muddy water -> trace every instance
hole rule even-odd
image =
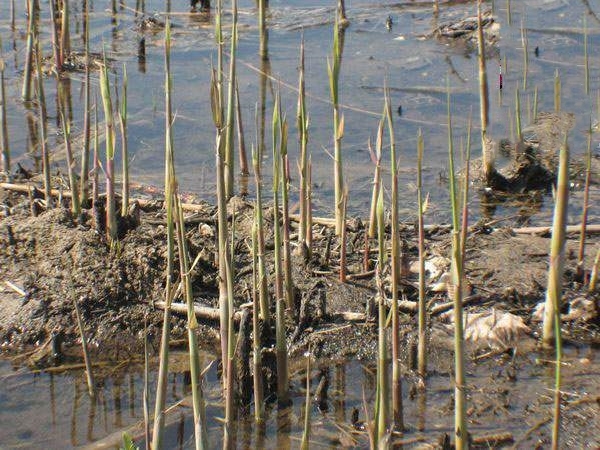
[[[435,26],[475,14],[474,2],[456,2],[433,17],[429,2],[377,2],[351,1],[347,5],[351,26],[345,31],[340,98],[345,116],[344,159],[352,213],[364,213],[368,206],[373,167],[366,143],[374,133],[382,106],[382,89],[386,75],[395,112],[401,106],[403,115],[395,115],[395,132],[401,155],[402,207],[407,213],[414,210],[415,198],[416,134],[421,127],[425,137],[425,187],[431,194],[430,221],[447,218],[446,168],[447,164],[446,102],[445,85],[449,75],[456,148],[465,140],[467,117],[471,110],[477,125],[478,112],[477,67],[475,53],[464,46],[424,38]],[[515,88],[520,87],[523,123],[530,121],[535,87],[538,91],[538,111],[553,110],[553,75],[558,69],[562,84],[562,109],[576,113],[576,125],[570,137],[572,152],[580,156],[586,148],[584,132],[590,121],[598,119],[594,97],[600,86],[600,11],[592,1],[533,0],[513,3],[509,15],[504,1],[488,2],[486,9],[493,7],[501,35],[488,60],[490,100],[490,134],[494,139],[509,138],[515,133]],[[254,105],[266,104],[266,122],[268,127],[274,89],[280,88],[284,110],[293,126],[295,116],[298,52],[301,33],[305,36],[308,104],[310,115],[310,145],[313,160],[314,202],[319,214],[332,211],[332,136],[326,61],[331,52],[333,9],[331,2],[271,2],[269,25],[269,61],[258,58],[258,35],[254,2],[240,1],[238,78],[248,150],[255,137]],[[124,2],[113,16],[108,3],[91,1],[91,51],[105,50],[112,61],[116,81],[121,79],[124,65],[129,77],[129,129],[132,178],[139,182],[161,186],[163,153],[163,32],[136,31],[135,2]],[[188,1],[177,1],[172,4],[175,140],[178,175],[184,188],[210,200],[214,194],[214,131],[210,116],[209,93],[210,65],[216,63],[212,17],[206,14],[189,14]],[[24,57],[26,21],[22,9],[17,10],[15,32],[10,29],[9,2],[2,2],[0,9],[0,35],[7,64],[8,126],[14,161],[33,168],[35,151],[27,132],[27,110],[19,100]],[[69,76],[74,134],[82,130],[82,74]],[[72,2],[72,48],[82,50],[82,2]],[[583,16],[588,28],[591,97],[584,95]],[[55,124],[50,140],[55,152],[52,164],[65,168],[62,141]],[[41,37],[45,54],[51,55],[48,11],[43,1]],[[49,77],[45,81],[50,116],[55,117],[56,81]],[[145,12],[164,20],[164,1],[145,1]],[[535,222],[549,218],[550,202],[534,204]],[[528,46],[527,86],[523,86],[524,62],[521,27],[525,30]],[[520,206],[482,212],[496,217],[519,211]],[[293,162],[297,157],[295,126],[290,127],[290,150]],[[145,63],[139,62],[138,48],[142,35],[146,44]],[[474,138],[473,155],[480,155],[480,143]],[[503,91],[498,88],[500,65],[503,69]],[[475,196],[472,215],[481,215]],[[388,16],[393,20],[392,29],[385,27]],[[259,70],[267,71],[272,78],[261,77]],[[573,215],[577,212],[578,195],[573,203]],[[597,148],[600,138],[595,134],[593,146]],[[268,173],[270,161],[264,161]]]
[[[32,374],[2,361],[0,371],[3,388],[0,395],[0,440],[3,448],[117,448],[107,436],[120,436],[119,431],[128,429],[143,420],[143,373],[138,365],[132,364],[116,368],[97,368],[98,396],[94,402],[88,397],[83,373],[77,370],[58,374]],[[547,424],[527,435],[532,428],[551,416],[553,373],[552,365],[543,362],[548,356],[538,354],[518,355],[514,357],[496,357],[468,362],[469,408],[470,431],[476,438],[492,434],[510,433],[515,440],[504,444],[530,449],[537,444],[548,446],[549,428]],[[376,367],[356,361],[328,362],[311,370],[311,443],[316,448],[335,448],[341,445],[365,447],[369,443],[366,434],[361,431],[364,418],[363,394],[371,416],[376,383]],[[564,369],[563,442],[568,448],[598,448],[600,433],[597,398],[600,387],[600,363],[589,348],[568,347],[566,352]],[[433,359],[436,368],[428,379],[426,393],[418,393],[413,385],[414,381],[409,372],[404,380],[404,414],[407,433],[396,438],[412,447],[418,443],[435,443],[453,428],[451,354],[436,354]],[[268,405],[266,427],[257,429],[251,418],[240,411],[236,436],[237,448],[298,448],[302,434],[305,405],[305,369],[296,366],[292,392],[293,406],[280,412],[274,404]],[[216,418],[223,416],[220,382],[215,364],[207,373],[205,383],[210,440],[217,449],[222,438],[222,427]],[[194,442],[190,407],[180,406],[168,415],[167,448],[192,448]],[[175,367],[169,378],[168,404],[173,404],[190,396],[189,375],[186,369],[187,354],[176,354],[171,357]],[[328,381],[320,397],[314,395],[321,380]],[[154,387],[156,373],[152,371],[149,384]],[[354,427],[352,420],[357,413],[360,424]],[[203,360],[206,365],[212,358],[204,354]],[[143,444],[143,433],[137,442]]]

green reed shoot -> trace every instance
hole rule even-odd
[[[10,158],[10,153],[8,131],[6,111],[5,77],[4,76],[5,64],[1,50],[1,40],[0,42],[0,134],[1,156],[1,168],[8,178],[10,178],[11,163]]]
[[[515,92],[515,108],[516,130],[516,135],[517,141],[519,144],[522,140],[522,134],[521,113],[521,109],[520,94],[518,86]]]
[[[466,246],[468,227],[468,207],[469,193],[470,171],[471,149],[471,138],[472,122],[471,111],[468,118],[467,133],[466,145],[465,164],[462,191],[463,196],[462,199],[462,212],[461,235],[460,241],[461,247],[461,259],[464,263],[466,252]]]
[[[228,241],[227,202],[225,194],[225,165],[224,132],[221,99],[219,88],[218,74],[213,70],[211,78],[211,108],[216,131],[216,143],[215,147],[216,155],[217,189],[218,224],[219,297],[221,349],[223,365],[223,382],[227,382],[227,366],[229,342],[229,318],[230,314],[228,285],[227,280],[227,268],[229,264]]]
[[[129,163],[128,148],[127,125],[127,89],[128,81],[126,67],[124,63],[123,68],[122,102],[121,100],[119,115],[118,114],[121,132],[122,154],[122,195],[121,216],[126,217],[128,212],[129,200],[129,188],[130,184],[129,179]]]
[[[583,19],[584,31],[584,83],[586,96],[590,94],[590,86],[589,65],[588,42],[588,34],[587,19],[587,15],[584,15]]]
[[[460,450],[466,449],[468,445],[468,435],[466,417],[466,404],[464,362],[464,342],[462,300],[462,289],[464,277],[462,255],[462,246],[460,240],[459,210],[454,167],[454,152],[450,103],[450,91],[448,82],[447,107],[449,159],[449,185],[452,214],[452,259],[451,264],[452,294],[454,306],[454,319],[455,323],[454,338],[455,368],[455,447]]]
[[[483,0],[478,0],[477,5],[477,18],[478,28],[477,32],[478,42],[478,57],[479,79],[480,112],[481,130],[482,152],[484,171],[484,181],[488,183],[494,170],[494,163],[493,156],[490,151],[487,144],[487,130],[489,118],[489,101],[487,76],[484,37],[482,25],[481,2]]]
[[[272,121],[273,174],[273,197],[274,246],[275,288],[276,316],[276,349],[277,371],[277,386],[278,402],[286,404],[288,399],[288,372],[287,349],[285,329],[285,314],[281,250],[282,244],[279,205],[279,193],[282,175],[281,160],[281,146],[280,142],[282,126],[282,122],[279,99],[279,94],[277,93],[275,99]]]
[[[79,189],[80,199],[83,206],[88,205],[89,201],[89,177],[88,179],[89,169],[90,139],[90,94],[91,90],[90,85],[90,69],[89,46],[89,24],[87,23],[89,19],[89,2],[86,1],[84,15],[85,25],[85,62],[84,95],[84,113],[83,136],[83,142],[81,158],[80,186]]]
[[[265,418],[264,397],[264,391],[262,371],[262,356],[261,333],[259,323],[259,311],[261,311],[261,294],[263,294],[261,285],[259,267],[259,257],[260,253],[259,246],[259,226],[257,210],[255,210],[253,226],[252,227],[252,251],[253,283],[252,293],[253,303],[253,367],[254,413],[255,421],[258,425],[264,423]],[[263,207],[257,203],[257,209]],[[253,160],[255,155],[253,149]],[[264,265],[263,267],[263,276],[264,274]]]
[[[560,407],[561,399],[561,376],[562,354],[561,320],[560,315],[562,288],[562,280],[564,269],[566,227],[568,215],[569,177],[569,152],[566,134],[560,151],[559,160],[559,171],[557,179],[556,195],[550,256],[550,264],[548,272],[548,283],[544,313],[543,332],[543,345],[549,347],[554,343],[556,351],[554,404],[552,434],[552,449],[559,449],[560,425],[561,411]]]
[[[227,199],[232,198],[234,191],[234,118],[235,106],[236,62],[237,36],[237,23],[238,17],[237,0],[232,0],[232,29],[229,68],[228,91],[225,129],[225,194]]]
[[[538,107],[538,88],[536,85],[534,88],[534,93],[533,110],[532,119],[534,123],[537,119]]]
[[[32,94],[31,90],[32,86],[32,75],[34,60],[34,41],[36,33],[36,15],[33,0],[28,0],[27,4],[28,10],[28,24],[26,50],[26,57],[24,71],[24,77],[22,89],[22,101],[29,102],[32,98]]]
[[[391,262],[392,270],[391,279],[392,301],[391,313],[392,317],[392,401],[394,425],[397,430],[403,430],[404,426],[403,419],[402,390],[400,354],[399,318],[398,303],[399,284],[401,276],[400,251],[400,239],[398,227],[399,221],[398,203],[399,199],[398,161],[396,151],[391,103],[389,92],[386,86],[384,97],[384,113],[387,125],[390,145],[391,183],[392,187],[391,198],[391,235],[392,243]]]
[[[159,370],[157,384],[154,415],[154,423],[152,439],[152,450],[160,450],[163,446],[165,422],[165,409],[167,393],[167,387],[169,368],[169,350],[171,305],[176,289],[174,285],[173,278],[175,255],[174,191],[174,158],[173,154],[171,94],[172,86],[170,67],[170,48],[171,42],[170,23],[167,18],[165,34],[165,134],[165,201],[166,215],[167,249],[165,297],[165,305],[159,357]]]
[[[377,394],[375,416],[375,422],[376,442],[378,446],[384,446],[389,430],[390,402],[388,374],[388,349],[386,331],[386,327],[387,317],[385,305],[385,291],[383,285],[383,270],[387,260],[385,240],[385,229],[383,189],[379,189],[376,218],[377,220],[377,230],[379,257],[377,269],[378,299],[378,350],[377,373]],[[383,130],[383,118],[380,122],[379,127]]]
[[[180,268],[183,290],[187,306],[187,320],[189,357],[194,423],[195,448],[199,450],[209,449],[206,423],[206,417],[205,404],[202,386],[202,379],[198,349],[197,332],[198,326],[194,309],[194,303],[190,273],[189,255],[186,241],[184,215],[180,199],[176,192],[176,179],[172,180],[174,188],[173,196],[175,203],[175,211],[177,219],[177,238]]]
[[[383,129],[380,125],[377,132],[375,149],[374,153],[369,142],[369,146],[371,157],[375,164],[374,177],[369,220],[369,227],[367,233],[370,238],[374,239],[377,225],[377,220],[376,216],[377,212],[377,205],[379,197],[379,192],[381,189],[381,165],[382,151],[381,153],[383,134]]]
[[[568,172],[569,152],[566,135],[559,155],[559,165],[556,189],[556,199],[554,211],[553,228],[551,244],[550,263],[548,274],[548,284],[545,304],[542,341],[545,346],[551,347],[560,331],[560,324],[558,322],[559,329],[556,331],[555,316],[560,320],[560,308],[561,302],[562,280],[564,269],[565,247],[565,236],[568,210],[569,176]]]
[[[107,72],[107,65],[106,58],[104,55],[104,63],[101,68],[100,77],[100,81],[101,93],[105,117],[105,134],[106,156],[105,166],[106,182],[106,231],[108,242],[116,242],[117,238],[117,226],[115,204],[114,167],[115,145],[115,131],[113,111],[110,89],[110,84]]]
[[[427,362],[426,307],[425,260],[425,244],[424,221],[424,209],[422,179],[422,168],[424,148],[424,141],[421,129],[419,129],[417,137],[417,191],[418,213],[418,239],[419,261],[419,287],[418,310],[418,374],[424,380],[427,370]]]
[[[40,128],[40,139],[42,158],[42,167],[44,183],[44,190],[46,206],[47,208],[51,208],[53,204],[51,189],[50,164],[50,158],[49,151],[47,147],[47,113],[43,82],[43,78],[41,70],[41,56],[40,52],[36,52],[36,56],[35,60],[36,68],[37,100],[38,106],[38,120]]]
[[[346,225],[347,211],[348,193],[348,189],[346,185],[345,187],[342,200],[343,201],[342,206],[342,220],[343,224],[342,231],[340,239],[340,263],[339,278],[340,282],[345,283],[347,280],[347,229]]]
[[[339,25],[339,19],[336,14],[334,29],[332,58],[327,61],[331,100],[333,105],[333,128],[334,150],[334,206],[336,225],[335,231],[338,236],[341,234],[341,199],[344,187],[343,172],[342,149],[341,145],[344,129],[344,121],[343,116],[340,116],[339,97],[339,77],[341,65],[341,49]]]
[[[265,61],[268,57],[268,37],[266,25],[266,8],[268,5],[268,0],[258,0],[258,9],[259,43],[259,56]]]
[[[288,122],[284,116],[281,121],[280,140],[281,172],[282,217],[283,239],[283,261],[285,296],[286,307],[295,315],[294,294],[294,287],[292,275],[292,257],[290,243],[290,228],[289,205],[289,191],[290,181],[288,151],[287,147],[288,139]]]
[[[590,122],[588,130],[587,142],[586,161],[583,202],[581,218],[581,226],[579,247],[578,251],[577,270],[577,277],[583,280],[585,271],[584,268],[584,261],[586,240],[586,236],[589,202],[589,193],[591,178],[592,146],[592,120],[590,116]]]
[[[71,137],[70,124],[64,113],[64,104],[59,108],[64,138],[67,163],[67,169],[69,181],[69,187],[71,191],[71,211],[74,218],[79,218],[81,212],[81,208],[75,170],[75,162],[71,142]]]
[[[588,292],[590,293],[594,293],[596,289],[597,280],[598,278],[598,274],[600,267],[600,246],[597,250],[593,266],[591,271],[589,284],[588,287]]]
[[[249,175],[249,170],[245,142],[243,125],[241,104],[240,103],[239,86],[236,79],[235,97],[236,101],[236,117],[235,119],[237,128],[238,148],[238,152],[240,168],[240,173],[243,177]]]
[[[558,69],[555,70],[554,79],[554,109],[556,113],[560,112],[561,108],[561,81]]]
[[[263,322],[264,326],[268,327],[270,323],[270,314],[268,302],[268,289],[265,256],[265,240],[262,195],[262,182],[259,167],[260,162],[257,151],[253,148],[252,152],[253,166],[255,177],[255,189],[256,193],[255,218],[257,238],[257,258],[258,288],[260,311],[260,317]]]
[[[63,63],[65,58],[69,56],[71,52],[70,39],[70,29],[69,24],[70,18],[69,1],[61,1],[63,8],[61,14],[61,23],[60,46],[60,52]]]
[[[301,444],[301,450],[309,450],[310,430],[311,423],[310,418],[311,405],[310,382],[311,373],[310,358],[310,344],[309,349],[305,356],[307,361],[306,366],[306,390],[305,397],[304,420],[304,425]]]
[[[529,64],[528,45],[528,40],[527,33],[526,29],[524,25],[524,19],[521,22],[521,41],[523,49],[523,77],[522,88],[524,91],[527,90],[528,64]]]
[[[78,302],[74,299],[74,307],[78,328],[80,333],[82,349],[86,371],[86,380],[88,388],[88,392],[91,398],[95,398],[95,386],[91,359],[88,348],[87,341]]]
[[[310,157],[308,147],[308,116],[306,104],[305,79],[305,65],[304,36],[302,36],[300,47],[299,78],[298,85],[297,124],[300,148],[300,172],[299,176],[300,180],[300,219],[298,236],[298,240],[302,253],[308,257],[311,253],[311,249],[309,245],[310,240],[308,234],[312,234],[312,230],[308,225],[309,204],[308,195],[308,183],[309,175],[307,172]]]

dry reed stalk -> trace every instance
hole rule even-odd
[[[255,421],[258,425],[264,423],[265,417],[263,376],[261,333],[259,323],[259,312],[261,307],[260,300],[261,288],[259,285],[259,244],[258,239],[259,229],[258,216],[255,211],[252,232],[252,244],[253,278],[252,296],[253,302],[253,367],[254,414]]]
[[[300,217],[298,239],[301,250],[306,255],[306,259],[309,259],[312,249],[308,244],[310,239],[308,233],[312,234],[312,229],[308,227],[309,204],[308,193],[309,189],[308,182],[309,177],[308,168],[310,155],[308,149],[308,115],[306,105],[305,80],[305,65],[304,36],[302,35],[300,47],[299,79],[298,86],[297,125],[298,130],[300,150]]]
[[[85,1],[84,18],[85,61],[84,96],[84,114],[83,137],[83,143],[81,157],[80,188],[80,198],[82,206],[87,206],[89,202],[89,165],[90,143],[90,70],[89,45],[89,6],[88,1]]]
[[[1,164],[0,168],[6,175],[10,179],[11,164],[10,159],[10,153],[8,131],[6,111],[5,77],[4,76],[5,64],[0,46],[0,128]]]
[[[341,236],[340,241],[340,265],[339,278],[340,282],[345,283],[347,280],[347,237],[346,216],[347,212],[348,190],[347,185],[344,190],[342,201],[343,201],[342,208],[342,218],[343,224]]]
[[[236,74],[237,27],[238,15],[237,0],[232,0],[231,6],[232,12],[232,23],[230,56],[226,113],[225,130],[225,193],[226,199],[230,199],[234,193],[234,138],[235,96]]]
[[[249,169],[247,155],[246,150],[244,133],[242,117],[242,112],[240,102],[239,87],[236,79],[236,87],[235,91],[236,103],[236,118],[238,145],[238,152],[240,168],[240,173],[243,177],[249,175]]]
[[[35,60],[36,68],[37,99],[38,107],[38,119],[40,130],[40,139],[42,158],[42,167],[44,183],[44,190],[46,206],[47,208],[51,208],[53,204],[50,173],[50,160],[49,151],[47,147],[47,115],[46,104],[43,85],[43,81],[41,69],[41,54],[37,51]]]
[[[484,180],[488,184],[494,171],[494,161],[487,140],[487,132],[489,117],[489,101],[488,86],[486,64],[484,35],[482,25],[482,19],[481,6],[482,0],[477,0],[477,24],[478,58],[479,80],[480,113],[482,152],[484,171]]]
[[[120,125],[121,136],[122,154],[122,202],[121,217],[126,217],[128,213],[130,184],[129,179],[129,164],[128,147],[127,124],[127,89],[128,81],[126,67],[124,63],[123,70],[122,99],[118,116]]]
[[[36,37],[36,15],[33,0],[27,0],[28,16],[27,42],[26,45],[26,57],[24,69],[24,79],[22,89],[22,99],[24,102],[28,102],[32,100],[31,90],[32,86],[32,78],[34,59],[34,40]]]
[[[592,141],[592,132],[593,134],[591,118],[590,116],[590,122],[588,130],[587,144],[585,177],[583,202],[581,218],[581,227],[580,240],[578,252],[577,269],[577,277],[584,281],[584,277],[585,271],[584,262],[586,239],[587,222],[588,218],[589,197],[589,193],[591,177],[591,173],[592,151],[591,147]]]

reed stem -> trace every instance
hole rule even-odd
[[[85,1],[84,19],[85,29],[84,35],[85,37],[85,67],[84,90],[84,107],[83,144],[81,156],[81,161],[80,184],[79,192],[82,205],[87,206],[89,202],[89,166],[90,144],[90,94],[91,90],[90,85],[90,69],[89,46],[89,2]]]
[[[237,0],[232,0],[232,27],[229,69],[228,90],[226,118],[225,127],[226,125],[225,136],[225,193],[226,199],[230,199],[233,195],[234,191],[234,126],[236,74],[237,25],[238,17]]]
[[[74,302],[74,308],[79,331],[80,333],[82,349],[86,371],[86,380],[88,388],[88,392],[91,398],[95,398],[95,385],[92,367],[91,358],[89,354],[88,346],[81,315],[78,303],[75,299]]]
[[[423,380],[426,376],[427,370],[427,339],[426,304],[425,263],[425,244],[424,221],[424,211],[422,177],[422,167],[424,148],[423,132],[419,129],[417,137],[417,190],[418,212],[418,238],[419,260],[419,277],[418,322],[418,348],[417,352],[418,362],[418,374]]]
[[[123,74],[122,97],[119,115],[119,119],[121,131],[122,151],[122,194],[121,217],[126,217],[128,213],[130,184],[129,179],[129,166],[128,147],[127,124],[127,92],[128,80],[127,75],[126,66],[124,63],[123,68]]]
[[[31,101],[32,97],[31,93],[32,83],[32,76],[34,60],[34,40],[36,37],[36,14],[33,0],[27,0],[28,14],[28,28],[27,32],[26,55],[24,70],[24,77],[22,89],[22,99],[25,103]]]
[[[344,121],[343,116],[340,116],[339,99],[339,78],[341,63],[341,54],[340,33],[344,31],[339,31],[339,18],[336,14],[334,30],[332,57],[328,62],[328,72],[331,100],[333,107],[333,129],[334,151],[334,207],[336,223],[336,235],[340,236],[342,227],[341,218],[342,197],[344,185],[343,172],[342,149],[341,144],[343,136],[344,126]]]
[[[564,269],[565,247],[566,229],[568,209],[569,179],[568,167],[569,159],[569,152],[566,134],[560,152],[556,191],[556,199],[554,211],[553,227],[550,256],[550,264],[548,274],[548,284],[545,303],[542,340],[544,346],[551,347],[557,338],[555,319],[556,315],[560,321],[560,315],[562,284],[562,280]]]
[[[578,252],[577,271],[577,277],[584,281],[585,268],[584,263],[586,239],[586,234],[588,217],[589,199],[589,194],[591,178],[592,147],[592,120],[590,116],[590,121],[587,139],[586,164],[584,187],[583,206],[582,206],[580,239]]]
[[[5,64],[1,50],[1,40],[0,43],[0,126],[1,164],[1,169],[10,181],[11,163],[8,132],[6,109],[5,76],[4,76]]]
[[[494,159],[487,141],[487,132],[489,116],[489,103],[488,86],[486,64],[484,35],[483,32],[481,6],[482,0],[477,0],[477,18],[478,56],[479,78],[480,115],[481,127],[482,154],[484,170],[484,179],[486,183],[490,182],[492,174],[494,171]]]
[[[41,71],[41,56],[40,52],[36,52],[35,65],[36,63],[36,75],[37,93],[38,113],[40,132],[40,138],[42,158],[42,168],[44,183],[44,191],[46,207],[48,208],[52,208],[53,202],[51,191],[50,164],[50,158],[47,146],[47,113],[45,97],[43,83],[43,79]]]

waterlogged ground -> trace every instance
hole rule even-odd
[[[373,168],[366,141],[374,134],[382,105],[384,76],[390,86],[401,158],[402,211],[412,221],[415,202],[416,133],[421,127],[426,142],[425,182],[432,199],[425,221],[432,223],[448,219],[447,182],[446,80],[449,76],[456,149],[465,140],[467,116],[472,110],[476,137],[478,112],[477,69],[475,53],[463,44],[426,37],[437,25],[474,15],[475,2],[444,3],[437,19],[432,15],[430,2],[347,2],[350,26],[345,32],[340,94],[346,125],[343,146],[352,215],[366,216]],[[600,8],[593,2],[570,0],[533,0],[512,3],[510,15],[505,1],[487,2],[499,25],[499,39],[489,51],[490,133],[496,139],[514,136],[515,90],[520,89],[523,123],[530,121],[535,87],[538,93],[538,111],[553,110],[554,71],[560,72],[562,110],[574,113],[575,121],[569,140],[574,159],[585,153],[588,123],[598,121],[596,94],[600,87]],[[255,140],[254,106],[265,101],[268,127],[274,90],[281,88],[283,108],[294,124],[299,41],[303,32],[306,43],[307,84],[316,214],[330,214],[332,207],[331,113],[325,62],[331,51],[334,8],[321,0],[272,2],[269,23],[269,62],[260,61],[254,1],[241,1],[238,74],[247,145]],[[128,361],[98,367],[99,396],[93,403],[88,397],[82,371],[33,373],[15,360],[0,361],[0,448],[66,448],[90,444],[138,423],[142,418],[143,373],[138,361]],[[111,17],[109,1],[91,1],[91,51],[106,50],[118,81],[125,64],[129,79],[129,131],[132,177],[138,184],[161,186],[163,173],[163,31],[145,32],[146,64],[138,60],[138,44],[142,35],[135,27],[134,2],[127,2]],[[208,97],[210,66],[216,62],[212,16],[188,13],[188,1],[172,2],[175,147],[178,176],[184,189],[210,202],[214,193],[214,134]],[[475,438],[494,433],[511,433],[517,448],[548,447],[553,374],[552,356],[525,350],[513,356],[496,355],[468,362],[470,428]],[[347,361],[312,361],[311,390],[328,378],[328,396],[311,402],[312,442],[315,447],[366,446],[369,440],[352,419],[356,407],[360,422],[364,420],[363,391],[371,415],[375,388],[375,369],[369,363],[354,359]],[[597,417],[600,367],[597,344],[580,344],[580,335],[568,344],[563,371],[563,448],[600,447]],[[410,445],[433,444],[452,429],[452,356],[441,348],[433,353],[425,397],[415,391],[409,371],[404,384],[406,435],[397,438]],[[9,2],[0,2],[0,38],[6,64],[8,125],[13,161],[35,170],[37,150],[28,131],[28,110],[19,99],[24,58],[26,21],[22,9],[17,10],[15,31],[11,30]],[[239,419],[238,447],[298,448],[303,422],[305,374],[303,357],[294,362],[292,410],[281,413],[272,405],[264,435],[249,420]],[[548,224],[551,216],[551,195],[533,196],[531,201],[495,205],[481,200],[474,189],[470,218],[510,218],[501,224]],[[220,447],[222,409],[218,370],[214,364],[207,373],[206,387],[211,442]],[[174,409],[167,439],[172,448],[191,448],[190,409],[184,406]],[[53,150],[53,165],[64,170],[63,144],[55,119],[56,81],[49,76],[45,81],[51,124],[50,143]],[[174,356],[169,392],[170,405],[188,396],[186,354]],[[82,74],[74,73],[69,79],[75,135],[82,130]],[[82,2],[72,2],[74,49],[82,49]],[[582,196],[578,180],[574,178],[569,223],[578,223]],[[584,16],[588,31],[590,97],[584,92]],[[47,3],[42,2],[42,40],[45,54],[50,55]],[[163,1],[146,1],[145,12],[164,20]],[[521,26],[528,40],[527,86],[523,83],[524,61]],[[4,286],[0,293],[16,309],[20,297]],[[597,187],[591,186],[592,220],[597,217]],[[293,125],[289,136],[292,161],[298,156]],[[532,250],[531,259],[547,261],[547,253]],[[600,134],[592,134],[592,148],[600,147]],[[479,157],[481,144],[474,138],[473,153]],[[156,384],[154,369],[150,377],[151,396]],[[500,65],[503,73],[503,91],[498,90]],[[385,28],[388,15],[392,18],[392,30]],[[487,259],[493,258],[496,250],[488,248]],[[268,175],[270,158],[263,162]],[[126,320],[118,315],[112,325]],[[204,365],[214,358],[206,353]],[[486,283],[474,287],[485,291]]]
[[[0,419],[0,440],[4,448],[117,448],[121,431],[129,430],[143,446],[143,369],[139,363],[124,361],[115,367],[97,367],[98,396],[94,401],[88,397],[83,371],[35,374],[4,361],[0,365],[0,379],[2,383]],[[548,448],[554,374],[552,365],[546,361],[551,355],[530,353],[472,360],[467,365],[469,428],[476,442],[486,436],[509,436],[513,438],[496,447]],[[311,370],[311,445],[315,448],[366,447],[369,439],[364,431],[364,403],[372,416],[376,382],[375,365],[359,361],[313,362]],[[436,446],[446,433],[451,434],[453,429],[451,353],[435,351],[431,363],[434,368],[424,393],[417,391],[414,378],[408,375],[404,380],[404,415],[407,432],[394,438],[411,448]],[[598,422],[600,366],[596,352],[586,346],[567,346],[564,363],[563,448],[598,448],[600,428]],[[236,448],[299,448],[303,428],[305,409],[306,367],[301,359],[293,366],[292,407],[279,412],[274,403],[267,406],[267,421],[263,429],[256,427],[251,416],[241,414],[237,420]],[[186,370],[188,353],[176,353],[171,356],[172,373],[169,378],[168,405],[183,402],[168,414],[167,448],[193,448],[189,376]],[[206,374],[205,385],[210,442],[218,449],[222,438],[222,424],[216,419],[223,414],[220,381],[215,364]],[[205,365],[215,358],[205,354],[201,359]],[[319,385],[326,386],[320,395],[314,395]],[[150,375],[151,387],[156,382],[154,370]],[[479,448],[490,448],[481,442]]]
[[[394,112],[401,105],[403,116],[395,116],[395,135],[399,144],[403,211],[414,212],[415,197],[416,137],[419,127],[423,130],[425,142],[425,182],[432,199],[429,217],[433,222],[447,217],[446,171],[447,161],[446,81],[449,77],[456,148],[465,138],[468,113],[473,112],[475,137],[478,125],[477,61],[473,50],[462,43],[426,38],[436,26],[475,15],[475,2],[452,2],[442,6],[439,16],[433,17],[430,2],[351,2],[347,6],[351,26],[345,32],[340,84],[345,126],[343,145],[351,212],[363,214],[368,206],[373,167],[366,142],[375,133],[382,106],[384,77],[390,87]],[[520,87],[523,125],[531,121],[535,88],[538,92],[538,111],[552,110],[555,69],[561,76],[562,109],[574,113],[577,120],[569,138],[574,156],[585,152],[585,130],[598,119],[595,100],[600,84],[600,20],[597,5],[581,0],[533,0],[514,3],[509,14],[506,1],[486,2],[483,10],[493,10],[499,39],[489,50],[488,71],[491,108],[489,133],[495,139],[515,137],[515,88]],[[290,122],[290,151],[292,163],[297,159],[295,120],[297,73],[300,40],[303,33],[306,43],[306,72],[315,205],[319,212],[328,213],[332,210],[332,135],[326,60],[330,56],[334,13],[333,2],[312,1],[270,2],[268,61],[259,59],[256,10],[252,1],[241,0],[239,24],[238,76],[247,148],[255,139],[255,106],[266,104],[266,123],[269,128],[273,91],[280,89],[284,109]],[[135,3],[125,2],[112,17],[109,2],[91,2],[91,51],[106,51],[118,82],[126,65],[129,79],[129,130],[132,178],[138,182],[162,186],[164,137],[163,98],[163,30],[140,32],[136,26]],[[188,13],[187,1],[172,2],[175,133],[175,150],[179,178],[183,188],[210,200],[214,194],[214,129],[210,113],[209,94],[210,66],[216,64],[212,15]],[[32,169],[34,149],[27,131],[27,110],[19,99],[24,58],[26,22],[23,12],[18,5],[15,32],[10,29],[9,1],[0,4],[0,34],[6,63],[9,134],[14,161]],[[71,94],[74,134],[82,131],[82,74],[72,74],[64,90]],[[72,2],[73,49],[82,50],[82,2]],[[64,153],[57,127],[50,132],[54,164],[64,168]],[[590,97],[584,92],[584,16],[588,30]],[[51,55],[48,10],[43,3],[41,38],[45,55]],[[45,82],[50,117],[55,117],[56,79],[48,77]],[[164,21],[164,1],[145,1],[145,13]],[[142,35],[146,42],[145,64],[138,61],[138,45]],[[524,86],[524,57],[521,28],[527,40],[527,80]],[[535,220],[547,219],[550,204],[545,203]],[[480,155],[480,140],[473,139],[473,156]],[[499,72],[502,65],[504,90],[499,91]],[[385,26],[388,15],[393,20],[391,31]],[[226,14],[224,21],[226,36],[230,16]],[[471,214],[480,215],[475,200]],[[600,140],[595,134],[592,145],[596,149]],[[270,160],[265,158],[266,174],[270,169]],[[264,142],[271,143],[268,130]]]

